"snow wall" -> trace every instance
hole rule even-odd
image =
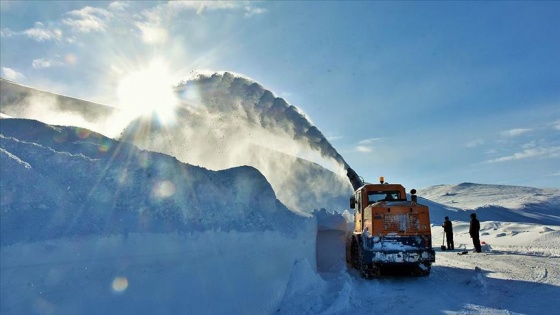
[[[293,212],[278,201],[272,188],[262,174],[252,167],[239,167],[218,172],[182,163],[168,155],[140,150],[133,145],[116,141],[82,128],[51,126],[32,120],[2,119],[0,123],[0,223],[2,279],[0,289],[2,314],[31,314],[149,313],[166,314],[189,313],[274,313],[308,286],[321,283],[317,270],[335,271],[344,268],[343,234],[334,230],[345,227],[345,218],[322,211],[309,215]],[[317,229],[328,231],[326,241],[316,242]]]

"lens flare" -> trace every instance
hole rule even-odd
[[[64,130],[63,130],[59,133],[56,134],[54,138],[55,141],[61,143],[66,142],[69,136],[69,135],[65,128]]]
[[[166,198],[171,196],[175,194],[176,189],[174,184],[171,182],[166,180],[156,183],[156,184],[154,188],[154,194],[158,197],[162,198]]]
[[[138,166],[145,169],[150,165],[149,155],[146,153],[141,153],[138,157]]]
[[[105,152],[106,152],[111,148],[112,144],[110,141],[111,140],[102,140],[99,144],[99,151],[104,153]]]
[[[127,289],[128,285],[128,279],[125,277],[118,277],[113,280],[112,287],[113,291],[117,293],[121,293],[125,291]]]
[[[76,128],[76,132],[79,138],[84,139],[88,138],[91,133],[91,131],[87,129],[83,128]]]

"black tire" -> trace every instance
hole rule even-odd
[[[358,270],[359,270],[362,277],[362,278],[366,279],[370,279],[378,277],[380,272],[379,268],[374,264],[370,262],[369,263],[365,262],[364,261],[364,257],[363,250],[360,246],[359,251],[359,266]]]
[[[352,238],[351,245],[351,251],[350,256],[351,254],[350,260],[352,268],[360,270],[360,258],[359,260],[360,254],[359,245],[355,238]]]
[[[369,279],[377,277],[379,274],[379,268],[372,263],[364,263],[363,258],[363,250],[360,243],[356,238],[352,238],[351,245],[350,253],[351,257],[350,256],[350,261],[352,268],[357,269],[360,273],[361,277],[365,279]]]

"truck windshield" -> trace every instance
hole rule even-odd
[[[380,201],[395,200],[401,200],[400,192],[396,191],[380,191],[378,192],[369,192],[368,195],[368,204],[369,204]]]

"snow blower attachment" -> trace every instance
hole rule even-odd
[[[407,200],[405,189],[401,184],[387,184],[381,176],[379,184],[366,184],[352,169],[348,167],[347,175],[355,190],[354,194],[350,199],[350,208],[355,209],[354,222],[354,230],[346,243],[346,253],[347,263],[359,270],[363,278],[371,278],[380,275],[381,269],[386,266],[399,266],[411,271],[413,275],[426,276],[430,273],[431,265],[435,260],[435,252],[432,247],[430,219],[428,207],[417,202],[415,189],[411,190],[411,201]]]

